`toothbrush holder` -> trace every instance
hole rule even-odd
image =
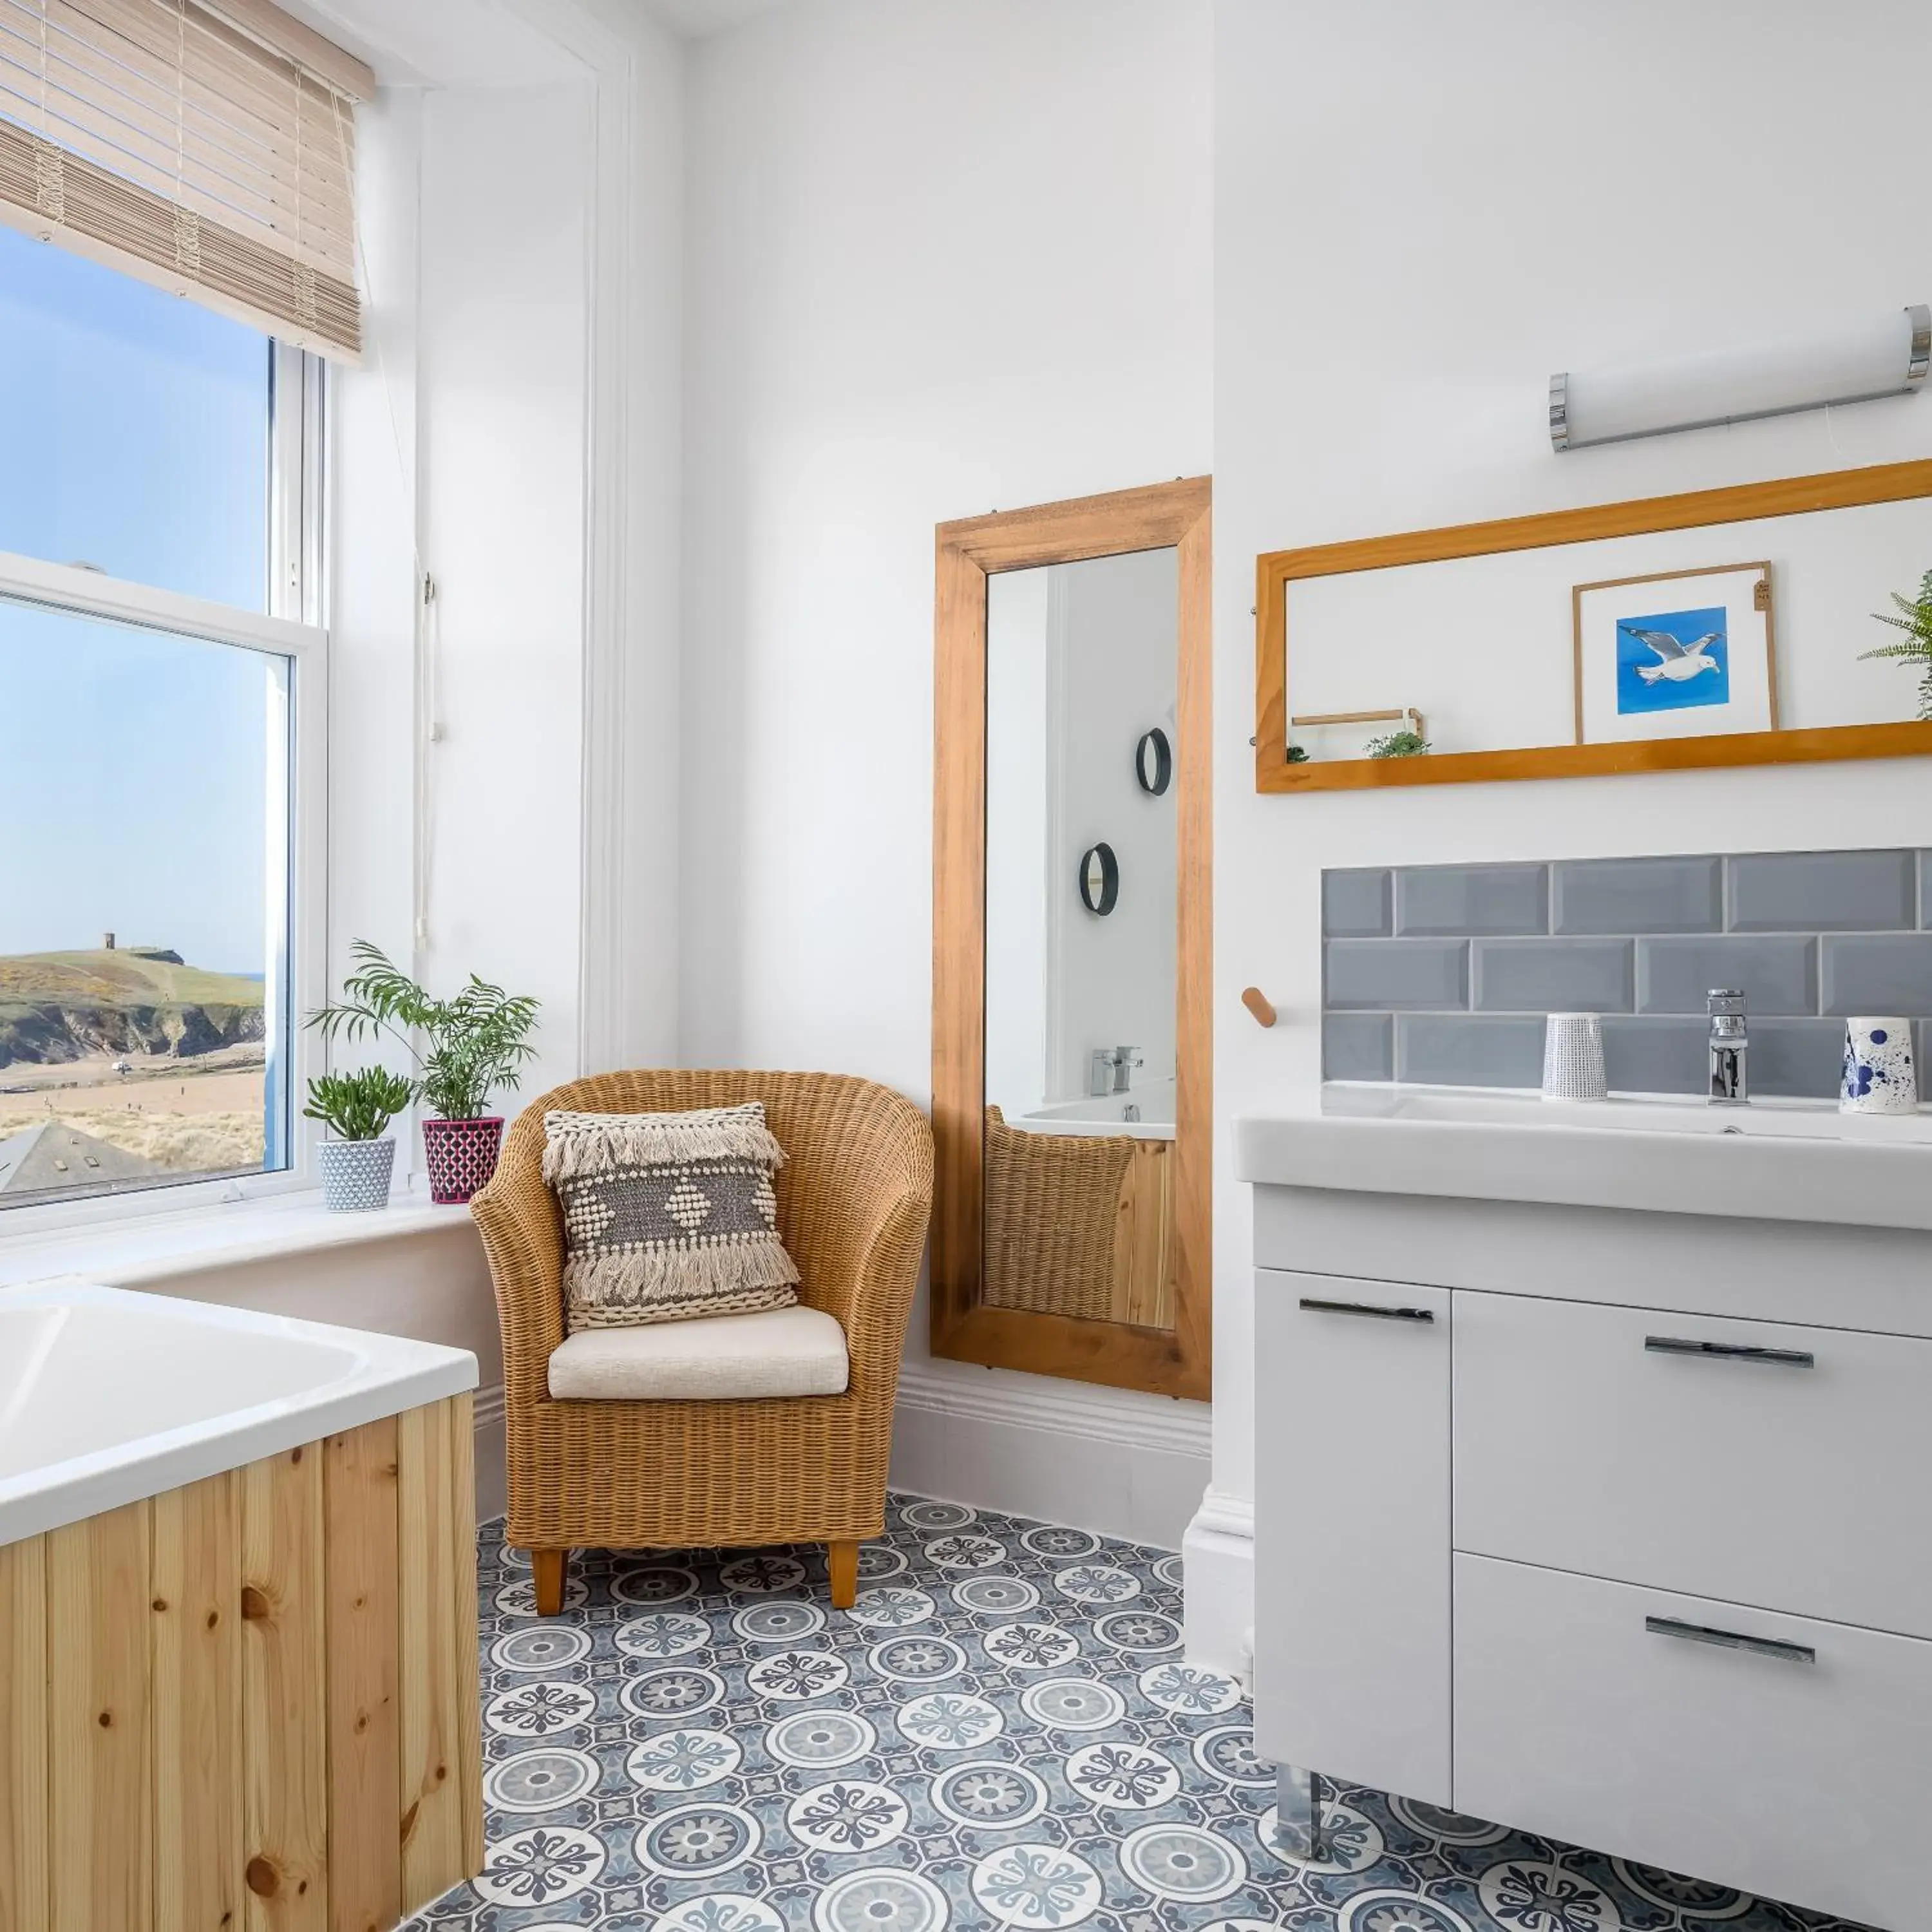
[[[1595,1013],[1550,1013],[1546,1018],[1542,1094],[1545,1100],[1589,1102],[1606,1100],[1607,1090],[1600,1017]]]
[[[1910,1114],[1917,1112],[1918,1096],[1910,1021],[1902,1018],[1857,1017],[1846,1020],[1840,1100],[1841,1112],[1864,1114]]]

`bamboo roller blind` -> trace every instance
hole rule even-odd
[[[354,100],[370,92],[366,69],[262,0],[0,0],[0,219],[231,314],[300,346],[355,356],[362,346],[354,241]]]

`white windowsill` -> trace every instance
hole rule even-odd
[[[0,1288],[70,1276],[111,1286],[135,1286],[218,1268],[454,1228],[474,1229],[466,1208],[432,1204],[426,1192],[395,1194],[386,1209],[364,1212],[329,1212],[316,1189],[260,1199],[176,1210],[99,1226],[10,1238],[0,1234]]]

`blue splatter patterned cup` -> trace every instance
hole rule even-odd
[[[1905,1018],[1856,1017],[1847,1019],[1840,1098],[1841,1112],[1868,1114],[1906,1114],[1916,1112],[1918,1098],[1910,1022]]]

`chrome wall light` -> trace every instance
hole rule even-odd
[[[1564,372],[1551,376],[1549,388],[1549,430],[1556,452],[1858,401],[1916,393],[1932,369],[1932,308],[1919,304],[1828,334],[1583,373]]]

